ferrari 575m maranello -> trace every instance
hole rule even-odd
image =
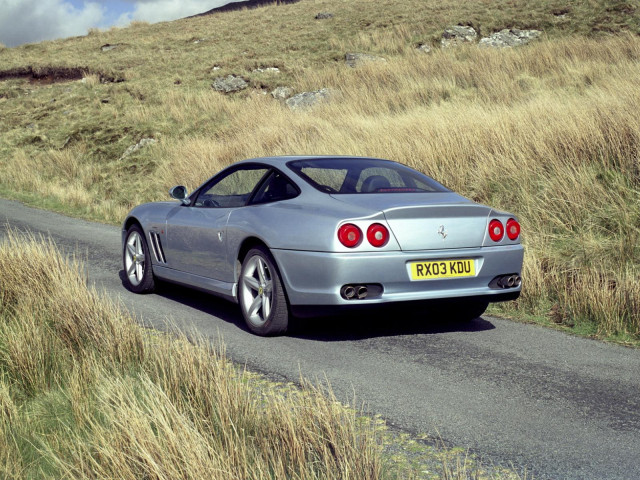
[[[490,302],[513,300],[520,295],[523,249],[520,243],[520,226],[515,216],[474,202],[450,190],[424,174],[393,161],[358,157],[290,157],[255,158],[239,162],[219,172],[190,194],[184,186],[173,187],[169,192],[174,201],[149,203],[135,207],[124,220],[122,232],[125,285],[138,294],[152,291],[157,280],[177,283],[221,296],[238,303],[249,330],[262,336],[285,333],[291,315],[307,316],[322,312],[371,305],[419,301],[428,310],[430,303],[446,301],[456,321],[480,317]]]

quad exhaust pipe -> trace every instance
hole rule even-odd
[[[340,290],[341,297],[346,300],[364,300],[368,298],[377,298],[382,294],[383,290],[382,285],[378,284],[349,284],[343,286]]]
[[[501,276],[491,282],[491,286],[494,282],[497,287],[505,289],[518,287],[521,285],[522,281],[521,277],[515,273],[511,275],[507,275]]]

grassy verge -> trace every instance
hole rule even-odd
[[[0,81],[0,193],[87,218],[118,224],[133,204],[166,198],[166,189],[176,184],[197,185],[220,168],[246,157],[280,154],[359,154],[395,159],[423,171],[469,198],[516,213],[521,220],[526,251],[523,298],[498,309],[501,313],[555,325],[585,335],[636,344],[640,343],[640,128],[637,121],[640,102],[636,79],[640,76],[640,15],[632,2],[601,0],[570,2],[547,0],[500,2],[418,1],[322,0],[197,18],[155,25],[136,24],[130,28],[92,33],[85,37],[0,50],[0,63],[8,69],[28,66],[43,70],[53,65],[86,68],[84,81],[46,84],[20,79]],[[483,36],[506,27],[543,29],[543,39],[524,48],[495,50],[477,48],[437,49],[438,37],[446,26],[459,23],[473,24]],[[306,112],[293,112],[264,93],[280,85],[290,85],[298,92],[330,87],[333,100]],[[233,73],[247,78],[251,88],[233,95],[222,95],[211,89],[212,78]],[[361,51],[383,56],[389,61],[353,69],[343,65],[345,52]],[[145,137],[158,141],[123,158],[123,152]],[[318,11],[331,11],[335,17],[325,21],[313,20]],[[435,46],[431,54],[419,53],[415,47],[423,42]],[[257,72],[256,67],[280,67],[280,74]],[[99,48],[105,43],[119,46],[106,53]],[[104,79],[125,79],[118,84]]]
[[[367,418],[339,403],[328,388],[314,386],[303,380],[301,389],[290,385],[276,385],[231,364],[224,356],[224,346],[214,347],[202,339],[191,344],[182,334],[171,336],[143,330],[124,309],[86,287],[81,264],[65,260],[51,242],[38,241],[11,233],[0,245],[0,477],[10,479],[37,478],[112,478],[309,479],[464,478],[519,478],[513,471],[486,470],[464,453],[424,446],[403,435],[390,435],[381,420]]]

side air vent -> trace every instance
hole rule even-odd
[[[165,256],[162,248],[161,241],[160,237],[157,232],[150,232],[151,246],[155,257],[158,262],[166,264]]]

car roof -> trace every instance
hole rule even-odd
[[[286,156],[280,156],[260,157],[243,160],[232,164],[235,165],[246,163],[262,163],[276,167],[280,167],[288,162],[298,160],[311,160],[334,159],[338,160],[351,159],[363,159],[376,160],[391,161],[391,160],[372,157],[341,155],[290,155]]]

